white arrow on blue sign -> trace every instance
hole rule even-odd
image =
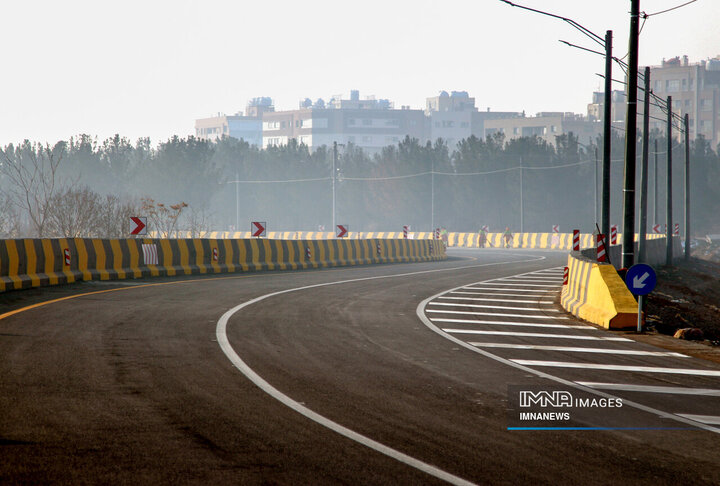
[[[653,268],[646,264],[634,264],[627,272],[625,281],[632,294],[637,295],[645,295],[650,293],[655,288],[657,281],[657,277]]]

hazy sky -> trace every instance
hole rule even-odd
[[[0,146],[25,139],[54,142],[84,132],[102,139],[117,133],[132,139],[149,135],[155,144],[175,134],[185,136],[194,133],[194,119],[220,112],[230,114],[244,109],[248,98],[272,96],[277,110],[296,109],[301,98],[324,98],[358,89],[362,98],[372,95],[415,108],[424,108],[425,98],[445,90],[467,90],[480,108],[502,111],[570,111],[584,114],[593,90],[600,90],[603,57],[564,46],[558,38],[593,48],[599,47],[564,22],[513,8],[497,0],[366,0],[355,2],[332,0],[120,0],[1,0],[0,43],[3,63],[0,79]],[[687,54],[692,62],[720,55],[720,0],[698,0],[687,7],[647,18],[640,38],[640,64],[659,64],[663,59]],[[601,36],[611,28],[618,58],[627,53],[630,0],[517,0],[522,4],[568,16]],[[641,0],[641,10],[650,14],[681,4],[688,0]]]

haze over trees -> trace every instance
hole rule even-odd
[[[312,151],[292,139],[288,145],[261,150],[238,139],[226,138],[215,141],[174,137],[153,147],[148,137],[133,142],[118,135],[101,142],[85,134],[51,146],[28,142],[3,147],[0,157],[0,237],[126,237],[129,233],[129,216],[150,216],[151,229],[170,236],[184,230],[196,236],[205,231],[248,231],[251,221],[267,221],[269,230],[331,230],[333,148],[324,146]],[[600,203],[595,180],[600,187],[600,165],[596,158],[602,139],[581,142],[572,134],[557,136],[555,147],[536,136],[507,140],[500,133],[483,139],[469,137],[452,150],[441,140],[425,144],[409,138],[371,155],[353,145],[339,146],[335,177],[336,223],[349,225],[352,231],[396,231],[409,224],[416,231],[429,231],[432,226],[473,233],[485,224],[493,231],[508,227],[517,231],[548,231],[556,223],[564,233],[576,227],[587,233],[594,230]],[[691,143],[692,230],[695,234],[720,233],[720,158],[705,139],[701,137]],[[658,210],[655,222],[655,156],[650,154],[648,224],[665,223],[665,139],[661,133],[651,133],[651,139],[658,138]],[[611,223],[621,225],[624,139],[616,132],[613,139],[611,190]],[[682,223],[684,186],[684,145],[676,143],[673,151],[674,221]]]

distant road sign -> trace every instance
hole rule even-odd
[[[555,233],[559,233],[559,225],[553,225],[552,228],[552,232]]]
[[[251,231],[252,237],[265,237],[266,235],[266,226],[267,226],[266,222],[251,222]]]
[[[130,235],[147,235],[147,217],[130,217],[132,227]]]
[[[657,277],[653,268],[646,264],[634,264],[627,272],[625,280],[629,290],[635,295],[645,295],[651,292],[655,288],[657,281]]]
[[[664,233],[663,226],[662,224],[654,224],[652,228],[654,233],[657,234],[662,234]]]
[[[337,238],[348,237],[349,225],[336,225],[336,236]]]

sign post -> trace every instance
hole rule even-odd
[[[657,281],[657,277],[653,268],[646,264],[635,264],[628,269],[625,280],[627,286],[631,293],[638,296],[638,316],[637,331],[642,332],[642,318],[643,296],[648,294],[655,288]]]

